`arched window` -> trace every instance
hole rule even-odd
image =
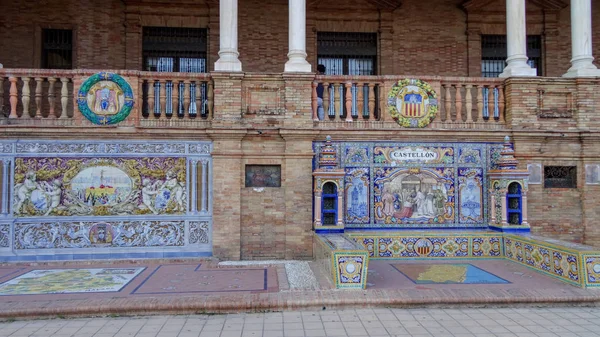
[[[513,182],[508,186],[507,201],[507,219],[509,224],[514,225],[520,225],[522,222],[522,191],[521,186],[518,182]]]
[[[323,186],[322,193],[322,224],[325,226],[329,225],[334,226],[336,225],[337,213],[338,212],[337,207],[338,201],[337,186],[332,182],[328,182]]]

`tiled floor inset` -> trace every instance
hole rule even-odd
[[[246,268],[216,269],[201,269],[199,265],[160,265],[138,286],[131,292],[136,295],[147,294],[207,293],[222,292],[258,292],[277,291],[277,279],[275,270],[268,268]]]
[[[141,267],[139,268],[99,268],[77,269],[39,269],[33,270],[0,284],[0,295],[28,295],[51,294],[80,293],[113,292],[118,292],[130,282],[146,268]]]
[[[447,264],[390,264],[397,270],[416,284],[504,284],[509,282],[493,274],[471,264]]]

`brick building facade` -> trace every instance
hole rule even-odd
[[[597,224],[600,184],[589,172],[600,163],[600,118],[596,115],[600,105],[599,77],[562,78],[571,65],[571,8],[567,0],[526,0],[526,32],[539,39],[538,77],[482,78],[483,38],[506,35],[506,7],[504,1],[457,0],[397,1],[351,0],[342,3],[308,0],[306,6],[306,59],[315,71],[319,56],[319,33],[373,33],[377,40],[372,73],[363,77],[346,73],[317,75],[312,72],[283,72],[288,60],[289,25],[288,0],[237,0],[237,45],[243,72],[214,71],[221,44],[219,2],[210,0],[81,2],[64,0],[39,3],[20,1],[12,3],[0,2],[0,56],[2,85],[3,141],[34,140],[140,142],[211,142],[211,170],[207,181],[198,171],[193,174],[199,191],[210,185],[210,243],[209,255],[230,259],[311,258],[313,254],[313,143],[330,135],[337,141],[428,143],[456,142],[498,143],[507,135],[511,136],[521,169],[540,167],[541,180],[528,186],[529,221],[532,233],[600,246],[600,228]],[[207,29],[203,49],[207,74],[200,77],[148,70],[144,52],[144,27],[164,27]],[[99,126],[89,122],[77,112],[77,92],[89,76],[99,71],[114,71],[130,83],[136,102],[128,119],[115,126]],[[431,84],[440,99],[440,115],[426,128],[402,128],[388,115],[385,98],[395,82],[403,78],[421,78]],[[350,118],[335,113],[326,120],[314,120],[316,84],[326,82],[351,88],[357,84],[367,91],[371,82],[376,89],[369,97],[377,96],[369,119],[358,113]],[[192,81],[200,88],[198,78],[202,78],[207,112],[197,117],[169,115],[163,98],[175,94],[178,88],[164,89],[155,83],[179,82],[185,92]],[[51,29],[72,31],[72,70],[43,70],[44,32]],[[281,168],[281,187],[247,188],[245,172],[247,165],[275,165]],[[555,188],[543,185],[545,168],[575,167],[575,186]],[[356,105],[346,89],[339,98],[332,92],[330,98],[346,107]],[[592,33],[600,30],[600,6],[591,7]],[[17,239],[11,205],[4,208],[13,242]],[[600,34],[592,34],[593,55],[600,55]],[[185,233],[189,233],[195,213],[186,213]],[[182,103],[187,107],[196,96],[179,94]],[[14,200],[16,193],[6,188],[2,199]],[[67,120],[52,117],[62,108]],[[15,164],[18,156],[7,161],[3,168]],[[4,185],[12,176],[4,175]]]

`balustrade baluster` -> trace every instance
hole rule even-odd
[[[455,100],[456,118],[456,122],[461,123],[463,122],[462,115],[462,84],[455,84]]]
[[[3,86],[4,78],[0,76],[0,113],[3,113],[4,101],[4,88]]]
[[[368,110],[369,118],[371,118],[374,120],[376,119],[375,108],[375,83],[369,83],[368,85],[369,89],[368,94]]]
[[[165,113],[165,117],[169,117],[167,115],[167,81],[160,81],[160,111]],[[158,117],[162,117],[162,114],[161,116]]]
[[[200,113],[201,117],[205,117],[206,112],[204,102],[205,99],[203,90],[205,82],[201,81],[197,81],[196,84],[196,116]]]
[[[147,118],[149,117],[155,113],[155,93],[154,82],[153,80],[149,80],[147,81],[148,91],[148,113]]]
[[[198,88],[197,81],[194,81],[190,82],[190,104],[188,110],[188,116],[191,118],[195,118],[197,115],[197,101],[196,103],[198,92],[197,93]]]
[[[347,81],[344,85],[346,90],[345,97],[345,101],[346,117],[345,121],[347,122],[351,122],[353,121],[352,110],[352,100],[353,96],[352,89],[352,83]]]
[[[183,118],[184,116],[184,102],[185,86],[183,82],[184,81],[178,81],[177,84],[177,99],[176,114],[178,118]]]
[[[28,77],[22,77],[23,84],[22,91],[22,99],[23,111],[21,117],[24,118],[30,118],[29,105],[30,107],[30,91],[29,84],[30,78]]]
[[[54,86],[57,78],[51,77],[48,78],[49,83],[48,92],[49,112],[48,117],[51,118],[56,118],[55,111],[55,93]]]
[[[208,112],[208,119],[212,119],[213,118],[214,100],[214,90],[213,83],[210,81],[209,80],[207,84],[208,86]]]
[[[69,78],[60,78],[61,84],[62,82],[61,93],[61,112],[60,117],[61,119],[65,119],[69,117],[67,109],[68,109],[68,88]]]
[[[504,116],[505,112],[504,108],[505,108],[504,94],[502,85],[499,85],[498,88],[498,97],[499,113],[499,122],[505,123],[504,122]]]
[[[357,111],[357,116],[360,118],[365,119],[364,112],[364,87],[365,89],[364,83],[359,82],[357,85]]]
[[[478,110],[477,117],[477,122],[482,121],[484,114],[483,107],[484,109],[483,96],[483,92],[484,88],[483,85],[477,85],[477,112]]]
[[[185,117],[185,112],[189,111],[190,101],[190,81],[188,80],[184,80],[183,83],[183,109],[181,113],[181,117]]]
[[[17,110],[18,94],[17,84],[18,78],[16,77],[9,77],[10,84],[9,97],[10,95],[9,100],[11,108],[9,118],[18,118]]]
[[[313,121],[318,121],[318,101],[317,90],[318,82],[314,81],[313,80],[312,87],[312,95],[311,93],[312,98],[311,103],[312,111],[312,115]]]
[[[332,105],[332,114],[335,120],[339,119],[338,118],[336,108],[336,104],[337,106],[338,110],[340,106],[339,101],[340,103],[340,92],[339,87],[340,89],[340,84],[336,83],[333,84],[334,95],[334,99]],[[341,110],[339,114],[341,118],[342,112],[342,111]]]
[[[169,80],[165,82],[165,89],[166,87],[165,95],[165,113],[166,117],[171,118],[173,115],[174,110],[173,105],[174,101],[173,97],[174,87],[174,82]]]
[[[444,122],[452,122],[451,105],[452,107],[452,99],[451,95],[450,90],[451,85],[447,84],[443,84],[444,90],[444,103],[445,117]]]
[[[494,90],[494,86],[489,84],[488,89],[487,101],[488,115],[487,113],[488,119],[494,119],[495,115],[494,116],[495,109]]]
[[[330,116],[329,112],[330,100],[330,95],[329,84],[328,82],[324,82],[323,85],[324,89],[323,96],[323,103],[324,115],[324,119],[329,116]]]
[[[35,94],[36,110],[35,118],[42,118],[43,116],[41,111],[42,105],[42,90],[43,78],[35,78],[36,84]]]
[[[468,83],[465,87],[465,91],[466,93],[465,97],[466,117],[466,121],[467,123],[471,123],[473,122],[472,113],[472,103],[473,105],[472,98],[472,91],[473,85],[469,84]]]

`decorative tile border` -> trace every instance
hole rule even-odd
[[[560,279],[565,282],[579,286],[583,285],[580,264],[580,257],[578,251],[561,246],[521,236],[513,235],[505,235],[504,239],[505,251],[505,257],[510,260],[514,261],[549,275]]]
[[[503,258],[502,234],[488,233],[451,234],[441,233],[416,233],[412,232],[388,234],[372,233],[349,233],[348,236],[364,247],[372,258],[385,259],[412,258]]]

